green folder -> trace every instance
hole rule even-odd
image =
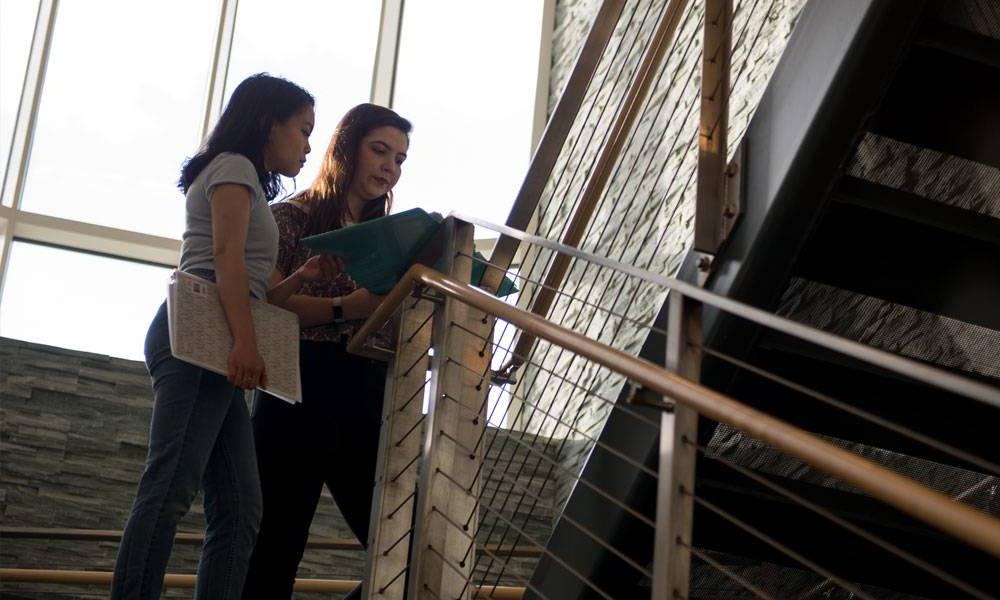
[[[388,293],[396,284],[413,262],[417,254],[435,235],[441,224],[437,219],[418,207],[399,213],[302,239],[302,243],[315,250],[342,258],[348,273],[359,285],[376,294],[382,295]],[[486,258],[474,251],[474,257],[471,284],[479,286],[486,268]],[[496,295],[502,297],[517,291],[512,280],[505,276]]]

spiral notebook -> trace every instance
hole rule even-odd
[[[174,357],[222,375],[227,374],[227,362],[233,339],[219,298],[216,283],[181,271],[175,271],[168,286],[167,300],[170,346]],[[301,386],[299,368],[299,342],[300,330],[298,317],[293,313],[263,301],[251,299],[250,304],[259,352],[264,360],[269,386],[265,391],[290,403],[301,403]]]

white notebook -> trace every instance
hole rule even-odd
[[[227,363],[232,344],[232,335],[223,311],[215,283],[181,271],[175,271],[169,284],[167,300],[170,346],[174,357],[222,375],[227,375]],[[299,322],[296,314],[263,301],[251,298],[250,303],[259,352],[264,360],[269,386],[265,391],[291,403],[301,402],[301,386],[299,370]]]

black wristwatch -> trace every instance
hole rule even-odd
[[[342,304],[342,297],[335,297],[332,303],[333,323],[340,324],[345,322]]]

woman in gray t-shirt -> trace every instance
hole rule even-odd
[[[178,186],[186,193],[186,222],[179,268],[216,281],[220,298],[234,341],[228,361],[228,376],[218,375],[171,356],[165,302],[156,315],[145,338],[145,360],[152,379],[154,402],[147,459],[117,558],[111,598],[158,598],[178,521],[187,512],[199,488],[204,490],[206,534],[197,577],[196,598],[239,598],[261,518],[261,496],[250,420],[243,391],[267,384],[264,363],[258,351],[250,313],[249,296],[266,297],[278,249],[278,230],[267,203],[281,191],[280,176],[296,176],[310,151],[308,140],[314,123],[313,98],[307,91],[285,80],[260,73],[240,83],[202,149],[184,164]],[[302,268],[276,287],[279,294],[291,294],[303,283],[328,275],[321,259]]]

